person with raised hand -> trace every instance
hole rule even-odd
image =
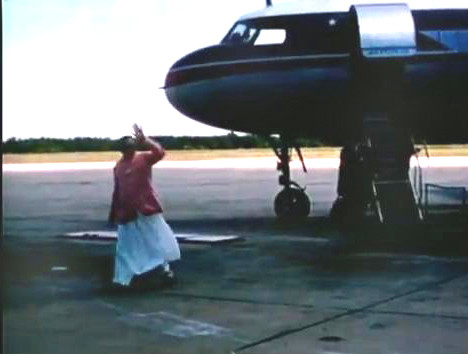
[[[174,274],[168,263],[180,259],[180,250],[174,233],[163,217],[163,209],[157,194],[152,185],[152,166],[162,159],[165,155],[165,149],[156,141],[146,136],[138,125],[133,124],[133,136],[125,136],[119,140],[119,149],[122,154],[114,169],[114,187],[109,215],[109,222],[118,224],[118,239],[116,249],[114,275],[113,282],[123,286],[129,286],[133,277],[161,267],[166,278],[174,281]],[[137,151],[138,147],[143,147],[145,151]]]

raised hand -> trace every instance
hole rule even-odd
[[[133,124],[133,128],[134,132],[133,134],[138,144],[139,143],[143,143],[145,140],[145,136],[141,127],[140,128],[137,124]]]

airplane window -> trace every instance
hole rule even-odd
[[[257,32],[257,29],[253,28],[241,23],[239,23],[233,28],[222,42],[224,43],[238,45],[249,44]]]
[[[247,29],[247,26],[244,24],[239,24],[232,30],[231,35],[232,36],[237,35],[242,36]]]
[[[468,30],[435,30],[433,31],[421,31],[421,35],[422,34],[429,38],[433,40],[438,44],[443,47],[460,52],[468,52]]]
[[[223,44],[239,46],[253,46],[258,47],[270,45],[282,46],[286,51],[295,53],[304,52],[323,54],[338,53],[347,53],[349,50],[349,32],[347,26],[347,13],[335,13],[333,14],[318,15],[282,16],[249,20],[236,23],[221,42]]]
[[[258,31],[256,30],[258,29],[250,28],[249,28],[247,32],[244,35],[244,42],[250,42]]]
[[[259,34],[254,43],[254,45],[267,45],[280,44],[284,43],[286,36],[286,31],[283,29],[261,29]]]
[[[468,10],[439,10],[437,11],[413,11],[413,17],[415,22],[415,26],[417,30],[417,45],[418,51],[428,51],[447,50],[465,53],[468,52]]]

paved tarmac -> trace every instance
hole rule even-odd
[[[112,184],[111,169],[50,172],[8,172],[3,174],[3,353],[376,353],[468,353],[468,235],[465,218],[446,216],[434,219],[421,229],[384,229],[370,223],[346,234],[337,229],[326,216],[335,196],[337,169],[312,170],[306,175],[294,169],[297,182],[305,184],[313,200],[314,216],[301,223],[281,224],[274,218],[272,207],[274,195],[279,192],[274,164],[271,169],[237,169],[155,168],[154,176],[165,207],[167,219],[177,233],[193,232],[214,235],[234,234],[246,238],[243,242],[215,246],[187,245],[182,246],[182,260],[173,265],[179,279],[175,285],[163,284],[157,273],[139,281],[137,290],[123,293],[114,291],[109,284],[112,275],[114,244],[94,245],[60,240],[54,237],[64,232],[105,229]],[[468,167],[425,170],[425,182],[468,187]]]

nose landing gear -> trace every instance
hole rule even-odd
[[[278,148],[272,145],[275,153],[279,160],[277,166],[277,170],[281,173],[279,177],[279,184],[285,187],[279,192],[274,201],[274,209],[278,218],[284,220],[294,220],[306,218],[309,214],[311,210],[311,204],[309,198],[305,192],[305,189],[295,182],[291,180],[289,163],[291,159],[291,145],[287,143],[282,139],[282,146]],[[297,145],[293,145],[294,149],[296,150],[302,164],[304,172],[307,172],[302,154],[299,147]]]
[[[308,216],[311,208],[309,199],[304,190],[292,182],[291,183],[293,184],[288,187],[285,186],[285,188],[277,194],[274,203],[274,209],[277,216],[281,219],[285,220],[300,219],[304,218]]]

